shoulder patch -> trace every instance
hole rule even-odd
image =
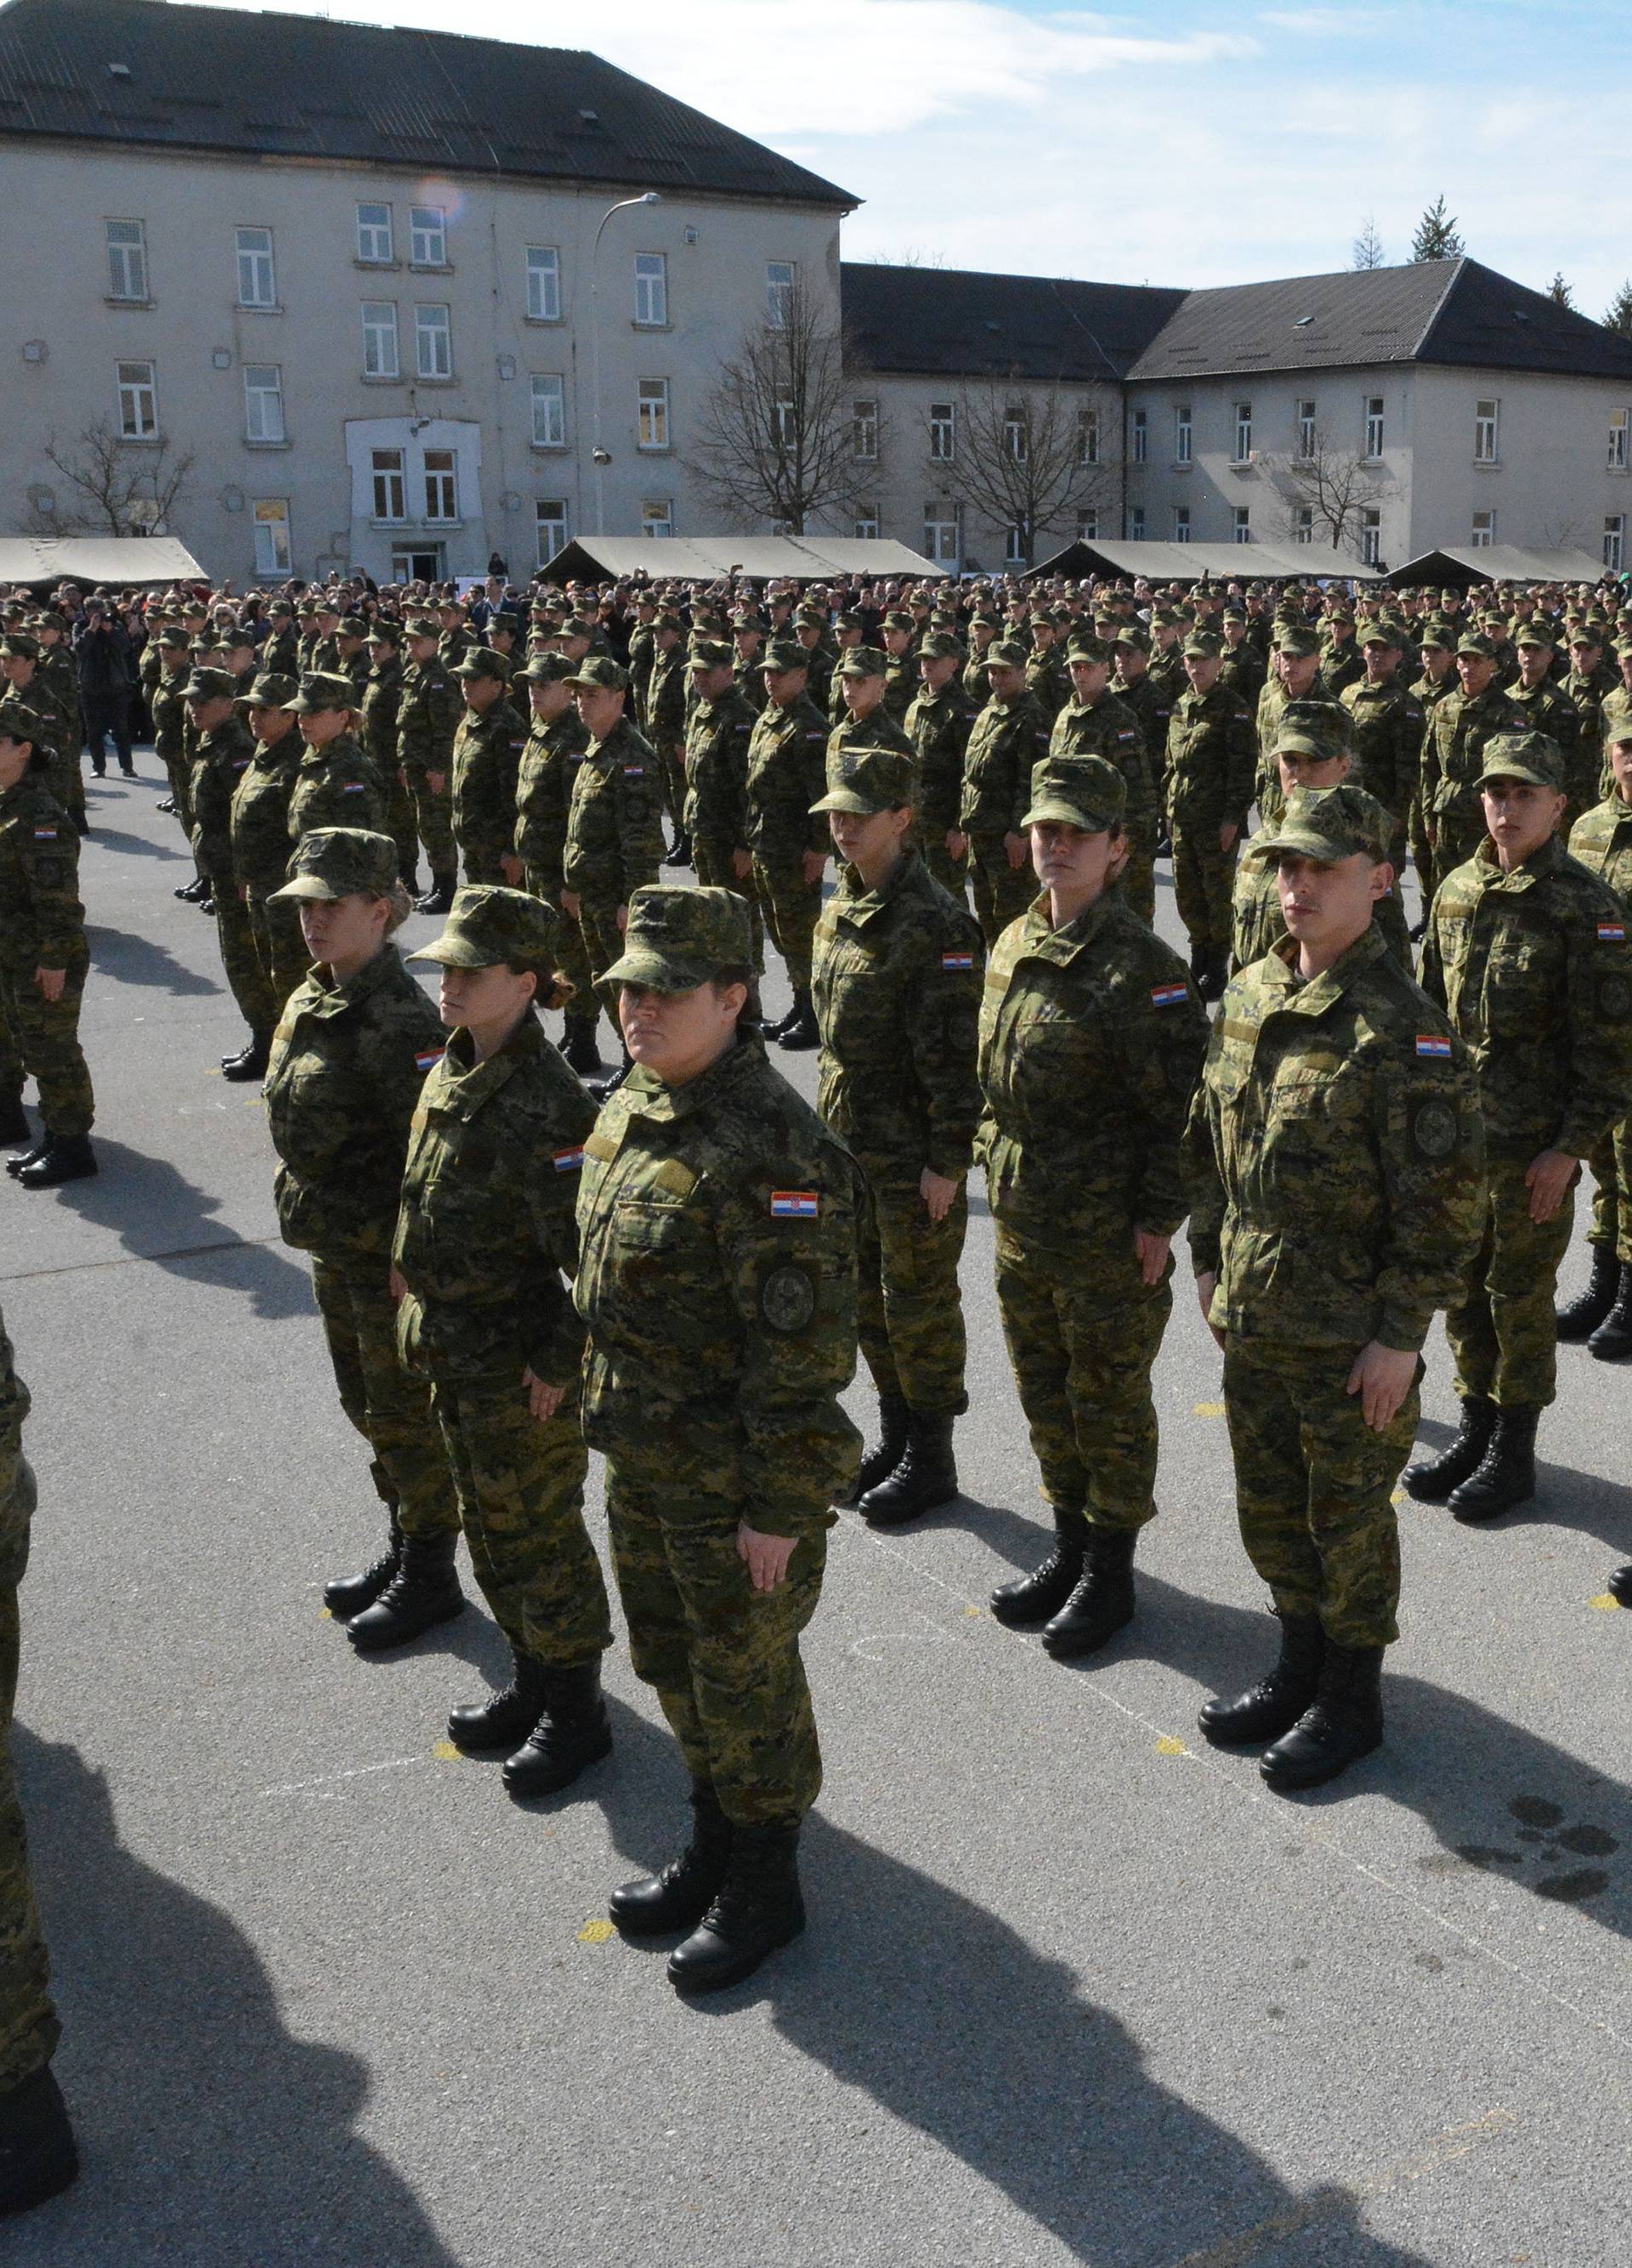
[[[770,1196],[769,1209],[772,1218],[791,1219],[817,1219],[820,1211],[820,1193],[813,1191],[772,1190]]]
[[[1415,1053],[1420,1057],[1450,1060],[1452,1054],[1452,1042],[1448,1035],[1418,1034],[1415,1040]]]
[[[1413,1138],[1420,1153],[1429,1160],[1444,1159],[1454,1151],[1458,1138],[1458,1123],[1455,1111],[1448,1102],[1437,1098],[1433,1098],[1419,1105],[1412,1118]]]
[[[1150,1004],[1159,1009],[1185,1002],[1189,998],[1189,989],[1186,983],[1179,981],[1153,987],[1150,992]]]
[[[1597,936],[1601,942],[1624,944],[1626,936],[1625,924],[1616,922],[1601,922],[1598,924]]]
[[[803,1330],[813,1318],[817,1303],[817,1284],[812,1270],[805,1266],[792,1262],[778,1263],[765,1273],[760,1285],[759,1305],[762,1317],[772,1330],[789,1336]]]
[[[975,964],[973,953],[968,950],[943,952],[941,963],[942,969],[948,971],[971,971]]]
[[[442,1060],[446,1050],[444,1046],[439,1046],[418,1052],[416,1056],[416,1064],[421,1073],[427,1073]]]

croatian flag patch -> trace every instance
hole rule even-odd
[[[55,841],[58,839],[58,828],[55,825],[45,827],[37,827],[33,831],[33,836],[36,841]]]
[[[446,1049],[439,1048],[417,1053],[416,1057],[417,1066],[423,1073],[426,1072],[442,1059]]]
[[[344,783],[343,792],[347,794],[365,792],[366,784],[360,782]]]
[[[1188,998],[1188,988],[1185,983],[1178,983],[1151,988],[1150,997],[1152,1005],[1157,1007],[1163,1007],[1183,1002]]]
[[[942,956],[942,966],[943,970],[953,971],[973,970],[974,958],[971,952],[948,952]]]
[[[626,778],[638,778],[645,777],[645,766],[637,764],[633,765],[625,764],[623,768],[623,776]]]
[[[770,1200],[770,1209],[772,1218],[816,1219],[819,1213],[819,1194],[815,1192],[772,1191]]]
[[[1420,1035],[1416,1036],[1415,1049],[1419,1057],[1449,1059],[1452,1054],[1451,1042],[1448,1036],[1430,1035]]]
[[[552,1155],[552,1163],[555,1171],[558,1173],[576,1171],[581,1169],[585,1152],[580,1145],[556,1151]]]
[[[1600,941],[1624,943],[1626,934],[1624,925],[1617,923],[1600,923],[1598,926],[1597,933]]]

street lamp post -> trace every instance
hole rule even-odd
[[[602,238],[608,222],[619,211],[635,207],[653,205],[661,201],[658,192],[646,192],[612,204],[602,217],[593,244],[590,269],[592,395],[592,461],[594,468],[596,534],[604,535],[604,468],[610,460],[602,443],[601,333],[598,301],[598,258]]]

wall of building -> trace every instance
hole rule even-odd
[[[1622,540],[1619,566],[1632,565],[1632,388],[1612,380],[1422,366],[1416,372],[1418,434],[1412,499],[1412,551],[1489,541],[1532,548],[1577,548],[1602,558],[1608,521]],[[1476,426],[1481,402],[1496,404],[1496,446],[1494,462],[1478,460]],[[1621,418],[1619,467],[1609,465],[1612,420]]]

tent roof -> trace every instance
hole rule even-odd
[[[1036,574],[1120,576],[1150,580],[1195,582],[1204,576],[1214,581],[1274,579],[1377,579],[1377,572],[1326,549],[1308,546],[1276,546],[1255,541],[1249,545],[1142,541],[1089,541],[1080,538],[1035,567]]]
[[[1464,586],[1472,582],[1584,582],[1595,585],[1605,572],[1601,561],[1580,549],[1530,549],[1508,544],[1479,548],[1454,546],[1432,549],[1391,572],[1388,582],[1402,586],[1438,582]]]
[[[733,571],[757,579],[819,580],[836,575],[933,576],[940,572],[934,563],[896,541],[882,539],[731,536],[658,538],[632,537],[580,537],[568,543],[541,571],[547,578],[645,576],[713,580]]]
[[[0,536],[0,583],[29,585],[70,579],[82,585],[102,584],[119,585],[163,584],[179,580],[207,581],[205,571],[179,539],[161,536],[107,536],[66,538]]]

